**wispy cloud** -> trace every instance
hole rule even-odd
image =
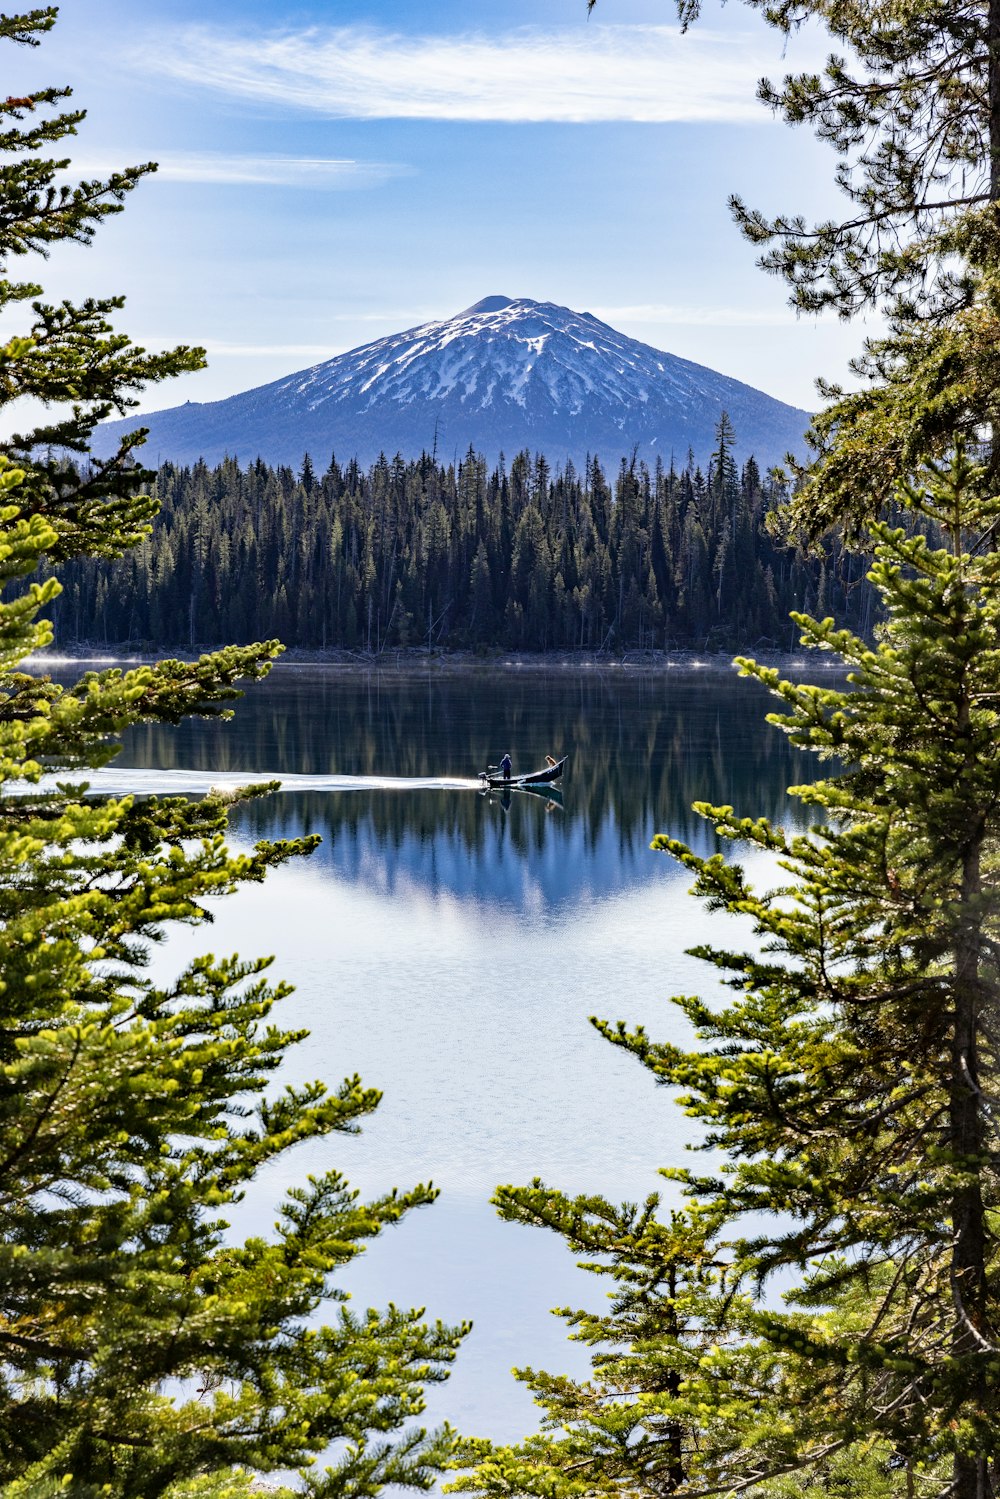
[[[761,308],[718,306],[687,306],[679,304],[651,303],[607,306],[592,306],[588,309],[595,316],[615,326],[625,323],[726,327],[784,326],[797,322],[797,314],[791,307]]]
[[[589,305],[586,310],[617,329],[627,325],[640,329],[654,326],[699,327],[777,327],[794,323],[798,316],[791,307],[762,309],[711,305],[697,306],[662,303]],[[316,361],[332,357],[346,347],[341,339],[325,343],[245,343],[202,339],[209,354],[215,357],[299,357]],[[375,322],[387,333],[447,317],[447,310],[411,307],[371,312],[349,310],[328,312],[323,316],[328,323],[349,322],[356,325]],[[165,338],[145,340],[152,346],[163,344]]]
[[[496,36],[477,32],[443,36],[409,35],[367,27],[317,28],[237,34],[214,27],[181,28],[144,49],[141,64],[196,86],[267,105],[309,111],[329,117],[528,122],[586,122],[761,121],[768,118],[755,99],[755,81],[769,66],[756,38],[747,33],[702,31],[686,35],[669,26],[605,26],[590,24],[560,31],[526,28]]]
[[[338,158],[229,154],[207,152],[191,153],[171,151],[158,152],[154,149],[149,155],[159,163],[159,179],[169,181],[226,185],[267,185],[325,190],[353,190],[377,186],[394,177],[406,174],[410,169],[398,164]],[[89,157],[73,160],[70,173],[74,177],[103,176],[122,166],[124,157]]]
[[[206,339],[201,342],[208,355],[215,357],[293,357],[311,360],[316,362],[330,358],[338,351],[327,344],[301,343],[246,344]],[[158,341],[150,340],[154,345]]]

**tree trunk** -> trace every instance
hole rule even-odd
[[[987,27],[988,64],[989,134],[990,164],[990,198],[995,214],[1000,214],[1000,0],[989,0]]]
[[[954,1353],[963,1358],[981,1350],[980,1337],[987,1337],[986,1228],[982,1189],[975,1163],[982,1160],[985,1145],[979,1074],[978,1037],[982,999],[981,967],[982,945],[981,873],[982,831],[977,832],[964,857],[961,884],[961,929],[955,952],[955,1007],[952,1039],[949,1120],[950,1151],[956,1163],[971,1162],[974,1179],[957,1189],[952,1199],[952,1279],[956,1313]],[[974,1455],[956,1455],[954,1469],[953,1499],[992,1499],[993,1491],[986,1458]],[[987,1397],[984,1378],[978,1374],[968,1391],[968,1398],[982,1409]]]
[[[990,199],[994,220],[994,234],[1000,241],[1000,0],[989,0],[987,27],[988,61],[989,146],[990,154]],[[990,423],[991,433],[989,471],[993,493],[1000,493],[1000,415],[994,414]]]

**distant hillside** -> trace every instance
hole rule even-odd
[[[799,639],[789,610],[832,615],[865,634],[871,629],[872,589],[863,581],[867,563],[830,543],[822,559],[782,546],[765,522],[779,494],[751,459],[741,467],[725,452],[703,470],[622,464],[608,476],[597,461],[555,476],[544,459],[516,455],[508,467],[491,469],[481,457],[446,465],[429,457],[377,461],[367,472],[357,464],[271,468],[263,463],[162,468],[155,487],[163,505],[148,541],[116,562],[86,560],[60,568],[63,592],[50,606],[58,640],[159,648],[278,637],[292,647],[379,652],[414,646],[594,651],[790,647]]]
[[[768,464],[801,447],[810,416],[740,382],[625,336],[591,315],[548,303],[494,296],[453,317],[378,340],[270,384],[216,402],[186,405],[101,426],[92,445],[99,456],[109,455],[122,431],[149,426],[149,461],[218,462],[226,455],[298,466],[305,451],[323,465],[333,453],[369,464],[382,452],[412,457],[434,449],[445,459],[463,455],[471,446],[492,462],[525,449],[544,452],[553,465],[572,459],[579,468],[595,452],[611,465],[634,450],[649,462],[674,455],[681,464],[690,448],[700,457],[712,451],[714,430],[722,409],[729,413],[737,434],[737,455]]]

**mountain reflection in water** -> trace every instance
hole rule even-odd
[[[763,718],[771,700],[754,684],[723,675],[475,672],[421,677],[345,674],[320,668],[278,667],[268,682],[249,691],[231,724],[187,723],[178,729],[154,726],[133,732],[114,767],[139,766],[205,771],[211,776],[292,776],[295,789],[241,811],[236,826],[255,837],[320,833],[325,841],[317,858],[345,878],[389,891],[408,881],[432,892],[513,905],[600,897],[651,875],[650,838],[666,830],[705,850],[713,835],[690,805],[702,799],[787,823],[801,817],[784,788],[810,774],[808,765]],[[550,754],[569,754],[561,807],[542,797],[513,794],[509,808],[461,783],[509,749],[517,768],[534,769]],[[320,778],[393,778],[391,787],[330,791]],[[442,777],[457,783],[445,790],[427,786]],[[149,789],[173,790],[169,778]],[[324,789],[305,789],[313,776]]]
[[[747,941],[747,926],[707,912],[687,895],[688,872],[647,848],[654,833],[666,830],[707,851],[715,835],[689,808],[695,799],[733,805],[743,813],[796,824],[802,815],[784,788],[813,774],[813,764],[763,721],[772,701],[757,685],[724,674],[475,672],[418,677],[279,666],[267,682],[251,689],[228,725],[207,722],[135,731],[109,773],[148,791],[183,790],[187,771],[199,786],[286,774],[295,788],[248,806],[234,817],[234,841],[319,832],[320,850],[213,906],[214,926],[176,933],[153,956],[153,976],[204,950],[275,953],[275,974],[295,985],[280,1018],[311,1033],[289,1056],[282,1081],[338,1080],[355,1069],[385,1096],[359,1136],[310,1142],[264,1173],[234,1220],[237,1231],[270,1231],[280,1193],[307,1173],[338,1167],[366,1194],[433,1178],[442,1198],[379,1240],[343,1277],[358,1305],[426,1305],[430,1316],[476,1323],[450,1382],[429,1396],[428,1422],[448,1417],[466,1432],[513,1439],[536,1424],[529,1395],[509,1377],[512,1364],[580,1371],[587,1356],[547,1312],[553,1304],[594,1304],[599,1295],[554,1236],[499,1223],[488,1200],[495,1184],[541,1177],[567,1189],[641,1201],[648,1191],[671,1191],[656,1168],[686,1164],[692,1124],[633,1059],[604,1042],[587,1022],[591,1013],[644,1025],[657,1037],[686,1040],[685,1022],[667,1001],[672,993],[717,993],[714,974],[684,952],[697,942]],[[546,753],[569,756],[561,808],[515,792],[507,810],[468,782],[508,749],[520,769],[542,765]]]

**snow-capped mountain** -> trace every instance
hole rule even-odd
[[[778,461],[788,449],[800,449],[809,416],[744,384],[625,336],[590,314],[528,299],[491,296],[453,317],[383,338],[267,385],[212,403],[193,403],[101,427],[94,447],[99,456],[112,451],[118,434],[141,424],[150,427],[146,461],[215,462],[227,455],[297,465],[306,451],[323,467],[331,455],[370,462],[381,452],[414,456],[435,446],[440,457],[462,456],[471,445],[494,461],[502,450],[509,458],[524,448],[544,452],[553,465],[571,458],[580,466],[589,452],[612,468],[635,448],[641,457],[683,458],[690,447],[703,463],[712,451],[714,430],[722,409],[730,413],[741,454],[755,453],[762,463]]]

